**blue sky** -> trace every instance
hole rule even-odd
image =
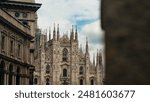
[[[92,57],[94,52],[96,55],[97,49],[104,49],[103,37],[104,37],[103,31],[101,30],[100,23],[99,9],[100,7],[100,0],[36,0],[37,3],[42,3],[42,7],[38,10],[38,26],[44,30],[49,28],[50,26],[52,30],[53,28],[54,23],[57,24],[59,24],[60,28],[61,35],[63,35],[63,33],[70,32],[72,25],[76,25],[78,26],[79,38],[79,44],[82,44],[84,50],[85,48],[86,37],[88,37],[89,43],[89,48],[91,57]]]

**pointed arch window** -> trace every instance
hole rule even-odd
[[[83,67],[81,66],[79,70],[79,74],[82,75],[83,75],[84,71]]]
[[[63,69],[63,77],[67,77],[67,69]]]
[[[68,59],[68,51],[65,47],[63,50],[63,56],[62,60],[65,61],[69,60]]]
[[[46,68],[46,72],[47,74],[50,73],[50,65],[47,65]]]

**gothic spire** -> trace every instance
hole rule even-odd
[[[88,38],[86,36],[86,53],[88,53]]]
[[[77,26],[76,24],[75,36],[75,41],[79,40],[78,39],[78,34],[77,30]]]
[[[49,40],[51,40],[51,28],[49,26]]]
[[[99,55],[98,50],[97,48],[97,52],[96,61],[96,65],[100,64],[99,63]]]
[[[72,24],[72,33],[74,33],[74,29]]]
[[[82,53],[83,52],[82,49],[82,44],[80,44],[80,52]]]
[[[99,55],[99,64],[103,63],[102,62],[102,52],[100,48]]]
[[[57,26],[57,40],[59,40],[59,23]]]
[[[46,41],[48,41],[48,33],[47,29],[45,30],[46,36]]]
[[[74,29],[72,24],[72,26],[70,38],[72,41],[74,38]]]
[[[95,68],[95,54],[93,54],[93,64]]]
[[[53,35],[53,40],[56,40],[56,32],[55,28],[55,24],[54,22],[54,26]]]

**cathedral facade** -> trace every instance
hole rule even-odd
[[[35,65],[34,80],[34,84],[43,85],[99,85],[103,84],[104,75],[104,71],[102,63],[102,55],[98,50],[97,54],[96,59],[96,62],[94,57],[92,62],[90,61],[90,57],[89,50],[88,42],[86,39],[86,50],[82,52],[82,48],[79,48],[79,44],[77,28],[76,26],[75,31],[73,27],[70,33],[70,37],[69,38],[68,34],[63,34],[63,36],[59,36],[61,35],[59,29],[59,25],[58,25],[56,30],[55,25],[52,34],[49,30],[49,38],[47,38],[47,34],[43,34],[40,29],[38,30],[36,35],[35,38]],[[53,35],[53,38],[51,38],[51,35]]]

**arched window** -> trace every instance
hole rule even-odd
[[[63,77],[67,77],[67,69],[63,69]]]
[[[49,85],[49,78],[47,78],[46,81],[46,85]]]
[[[80,85],[83,85],[83,79],[80,79]]]
[[[84,71],[82,65],[79,70],[79,74],[82,75],[83,75]]]
[[[65,47],[63,50],[63,56],[62,60],[65,61],[69,60],[68,59],[68,51]]]
[[[13,71],[13,66],[14,65],[10,64],[9,69],[9,85],[12,85],[12,81]]]
[[[34,78],[34,84],[37,85],[38,83],[38,79],[36,78]]]
[[[20,67],[17,67],[17,71],[16,78],[16,85],[20,85]]]
[[[1,61],[0,66],[0,85],[3,85],[4,83],[4,71],[5,65],[4,61]]]
[[[94,81],[95,80],[91,79],[91,85],[94,85]]]
[[[50,73],[50,65],[47,65],[46,68],[46,73]]]

